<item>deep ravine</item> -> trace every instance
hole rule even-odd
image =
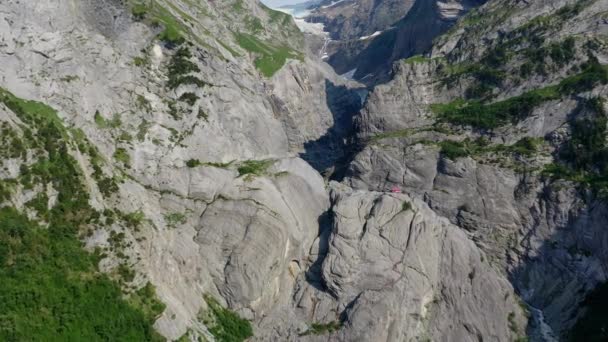
[[[605,339],[605,310],[608,210],[606,206],[608,61],[608,2],[599,0],[515,1],[378,1],[356,0],[312,2],[308,18],[295,18],[253,0],[203,1],[177,0],[87,0],[32,2],[9,0],[0,3],[0,268],[1,287],[0,340],[280,341],[569,341]]]

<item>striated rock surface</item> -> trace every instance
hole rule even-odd
[[[598,226],[605,227],[603,187],[597,183],[582,181],[550,170],[557,165],[580,175],[602,173],[599,159],[584,166],[569,152],[581,131],[581,121],[605,132],[605,99],[608,94],[606,71],[606,45],[602,37],[608,28],[601,18],[607,4],[598,1],[528,2],[491,1],[469,15],[435,43],[429,58],[414,58],[397,63],[393,81],[376,87],[356,120],[362,149],[350,165],[345,182],[357,188],[386,191],[396,186],[424,201],[436,212],[467,231],[476,244],[487,253],[492,263],[500,266],[509,277],[524,300],[544,314],[534,314],[530,335],[536,339],[566,338],[569,330],[585,312],[579,305],[597,284],[606,281],[606,273],[597,266],[606,262],[603,246],[606,237]],[[548,90],[556,90],[553,95],[530,101],[526,100]],[[542,336],[538,328],[546,323],[553,331]],[[461,108],[482,103],[479,113]],[[580,143],[578,153],[591,153],[584,143]],[[597,77],[596,81],[581,83],[575,81],[587,77]],[[605,146],[605,134],[598,137],[598,146]],[[507,119],[498,118],[506,112]]]
[[[323,264],[323,278],[329,292],[336,296],[346,308],[345,331],[340,335],[343,340],[378,341],[413,340],[417,338],[440,340],[446,338],[464,341],[473,340],[482,337],[499,340],[511,340],[522,334],[525,320],[509,282],[493,268],[485,256],[465,234],[462,230],[435,214],[421,200],[413,200],[406,195],[336,189],[332,194],[334,219],[327,255]]]
[[[483,4],[485,0],[446,1],[398,1],[384,0],[380,1],[362,0],[328,1],[314,6],[307,20],[311,22],[323,22],[332,40],[327,44],[328,62],[341,74],[352,72],[353,78],[369,85],[373,85],[389,81],[393,63],[400,59],[423,53],[431,47],[433,39],[443,33],[470,9]]]
[[[311,250],[308,283],[299,278],[293,296],[295,317],[284,318],[280,329],[266,330],[257,338],[261,340],[289,340],[386,341],[427,339],[436,340],[455,338],[464,341],[477,340],[480,336],[501,340],[513,340],[525,334],[526,319],[525,312],[507,279],[490,264],[487,258],[466,235],[463,231],[444,218],[437,216],[423,201],[411,198],[404,194],[392,194],[354,190],[337,183],[332,183],[330,221]],[[315,336],[314,322],[330,328],[328,336]],[[307,323],[300,327],[297,321]]]
[[[528,336],[535,340],[565,339],[587,316],[585,297],[606,280],[606,97],[608,93],[606,1],[490,1],[455,23],[476,1],[420,2],[366,1],[323,2],[316,15],[332,15],[342,39],[359,40],[359,35],[371,36],[359,56],[358,75],[372,74],[377,82],[394,60],[427,50],[429,54],[397,62],[390,82],[375,87],[368,97],[361,84],[339,76],[311,52],[291,17],[250,0],[194,2],[183,0],[138,1],[88,0],[29,2],[8,0],[0,3],[0,208],[17,212],[52,234],[69,222],[71,230],[59,231],[98,255],[96,269],[76,274],[84,279],[104,275],[123,291],[113,293],[143,315],[166,340],[225,340],[232,326],[212,315],[221,307],[231,310],[223,316],[246,333],[250,324],[256,341],[514,341]],[[2,250],[12,252],[19,234],[1,225]],[[13,267],[19,260],[0,254],[1,267]],[[1,317],[0,333],[9,333],[10,320]],[[431,39],[453,26],[432,44]]]

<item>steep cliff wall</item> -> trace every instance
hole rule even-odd
[[[428,55],[398,62],[392,82],[374,88],[361,111],[360,84],[338,77],[328,66],[306,53],[306,42],[290,17],[248,0],[219,2],[86,0],[30,2],[8,0],[0,4],[0,262],[1,296],[8,304],[0,317],[0,339],[63,340],[76,336],[94,340],[176,340],[345,341],[486,340],[511,341],[538,334],[565,336],[584,314],[580,303],[605,277],[605,125],[607,4],[602,1],[525,2],[494,0],[466,16],[434,43]],[[342,182],[326,182],[317,170],[331,169],[338,161],[348,166]],[[450,14],[452,7],[434,3]]]
[[[357,188],[384,190],[396,185],[424,200],[435,211],[467,231],[476,244],[490,255],[491,262],[503,269],[526,301],[541,310],[557,336],[564,337],[583,312],[578,305],[597,284],[606,280],[605,190],[602,179],[606,175],[602,156],[606,148],[606,99],[607,92],[606,3],[601,1],[524,2],[492,1],[466,17],[435,43],[428,58],[412,58],[398,63],[393,81],[375,88],[357,121],[363,150],[351,165],[347,182]]]

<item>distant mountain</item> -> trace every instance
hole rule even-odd
[[[370,85],[387,80],[394,61],[424,52],[430,48],[433,39],[448,29],[454,22],[471,8],[481,4],[486,0],[467,0],[446,2],[419,0],[351,0],[333,1],[325,0],[313,11],[307,20],[314,22],[323,22],[333,41],[328,47],[329,58],[328,62],[341,74],[355,69],[354,78]]]

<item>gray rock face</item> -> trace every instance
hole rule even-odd
[[[362,106],[361,91],[365,91],[362,85],[337,76],[326,64],[321,65],[308,59],[305,63],[291,63],[286,66],[273,77],[273,83],[271,91],[271,101],[274,113],[281,121],[287,137],[290,151],[297,153],[319,171],[324,170],[333,166],[346,156],[348,143],[353,133],[353,118],[358,112]]]
[[[306,163],[291,154],[301,151],[303,141],[321,136],[332,123],[331,112],[323,101],[317,102],[319,125],[312,123],[297,143],[289,144],[282,116],[295,115],[301,108],[294,106],[290,111],[275,113],[271,90],[295,86],[281,79],[309,79],[309,89],[295,87],[276,97],[313,98],[311,89],[323,89],[326,78],[336,80],[330,69],[311,62],[289,62],[303,65],[284,68],[285,75],[263,80],[246,51],[240,48],[231,32],[243,20],[229,19],[218,14],[239,15],[224,8],[225,4],[172,1],[158,3],[181,23],[183,12],[195,18],[186,30],[192,33],[189,61],[200,70],[192,75],[207,85],[183,84],[174,89],[167,87],[168,67],[177,49],[156,39],[157,29],[133,20],[129,7],[119,2],[53,1],[38,4],[9,1],[0,4],[0,61],[8,67],[0,69],[0,86],[23,98],[44,102],[54,107],[67,126],[82,130],[83,134],[99,151],[103,177],[119,179],[118,190],[107,196],[101,192],[88,157],[76,151],[91,194],[91,205],[98,210],[117,209],[125,213],[140,213],[145,218],[139,231],[134,231],[120,222],[96,231],[87,242],[89,249],[98,246],[107,249],[108,257],[99,264],[102,270],[114,273],[118,258],[109,240],[110,232],[123,233],[130,249],[121,252],[138,274],[129,286],[138,287],[150,280],[167,309],[154,325],[169,340],[177,340],[189,329],[208,339],[214,339],[197,318],[200,310],[205,308],[203,294],[209,294],[256,323],[271,311],[288,306],[293,279],[303,271],[295,266],[303,263],[318,232],[318,217],[327,210],[329,200],[322,178]],[[270,160],[252,174],[239,176],[239,167],[250,160]],[[242,2],[245,11],[252,11],[263,20],[269,20],[267,11],[253,1]],[[179,100],[186,93],[194,94],[192,106]],[[33,192],[14,198],[16,204],[34,196]],[[276,24],[270,23],[260,37],[271,34]],[[11,120],[6,111],[1,112],[2,121]],[[6,169],[19,172],[19,162]],[[15,174],[1,174],[14,179]]]
[[[309,18],[310,22],[322,22],[326,24],[326,29],[334,40],[356,40],[361,37],[371,35],[377,31],[383,31],[402,18],[406,15],[413,5],[415,1],[409,0],[404,1],[388,0],[383,1],[361,0],[349,0],[345,1],[325,1],[320,3],[312,12]]]
[[[498,340],[511,340],[524,332],[518,328],[510,330],[508,315],[520,328],[526,325],[511,286],[505,278],[494,270],[485,257],[463,231],[435,214],[422,201],[413,199],[405,195],[340,189],[332,191],[334,222],[323,267],[323,278],[328,290],[345,308],[345,329],[338,334],[340,340],[371,341],[413,340],[418,339],[474,341],[480,336]]]
[[[200,219],[195,242],[200,245],[200,258],[207,264],[216,288],[233,308],[248,307],[254,312],[256,318],[261,317],[271,310],[280,297],[286,297],[290,290],[287,278],[296,276],[289,273],[290,262],[302,263],[306,256],[306,251],[316,236],[317,219],[328,207],[328,200],[320,176],[312,171],[309,166],[299,159],[281,161],[277,166],[276,172],[288,172],[273,179],[258,178],[248,183],[235,184],[233,189],[225,188],[217,198],[207,206]],[[243,186],[252,190],[242,190]]]
[[[432,46],[433,61],[399,62],[392,82],[374,88],[359,116],[361,84],[341,78],[311,55],[289,60],[273,77],[264,77],[258,68],[260,54],[243,49],[235,32],[248,32],[256,39],[303,51],[302,37],[289,17],[282,17],[252,0],[228,2],[156,1],[175,22],[186,41],[190,81],[171,87],[170,65],[179,55],[177,44],[157,38],[163,27],[152,25],[152,18],[137,21],[122,1],[62,1],[28,2],[7,0],[0,7],[0,86],[20,97],[44,102],[56,108],[72,139],[86,139],[99,153],[94,159],[75,140],[72,154],[80,166],[93,208],[143,217],[137,230],[121,220],[95,228],[85,242],[87,248],[102,247],[108,256],[98,266],[111,275],[124,260],[137,272],[127,287],[136,289],[150,280],[166,308],[154,327],[170,341],[182,337],[214,339],[199,314],[207,309],[203,296],[208,294],[253,323],[256,341],[510,341],[526,335],[527,319],[520,297],[543,312],[545,319],[558,335],[573,324],[579,312],[577,305],[589,290],[606,279],[606,205],[588,193],[577,191],[572,181],[552,181],[537,171],[553,160],[552,152],[570,135],[566,122],[575,115],[588,115],[580,99],[606,95],[606,85],[537,106],[524,120],[487,132],[466,128],[433,126],[438,120],[428,105],[463,97],[474,81],[466,76],[449,85],[439,79],[445,62],[479,61],[499,32],[512,30],[530,21],[535,13],[551,14],[564,2],[532,1],[528,4],[494,0],[486,5],[490,12],[504,5],[515,6],[505,20],[497,20],[472,33],[462,22]],[[343,11],[352,17],[339,19],[349,40],[398,23],[391,36],[377,35],[368,48],[388,37],[385,64],[402,57],[430,45],[430,39],[477,2],[363,2],[360,10]],[[448,159],[440,143],[445,140],[475,139],[484,134],[487,144],[514,144],[524,137],[549,138],[533,157],[494,154]],[[606,33],[605,21],[596,15],[607,11],[606,2],[595,1],[546,38],[556,41],[565,35]],[[494,90],[496,102],[562,80],[573,65],[564,65],[548,75],[517,83],[510,78]],[[346,160],[354,133],[361,147],[342,182],[325,183],[319,172]],[[58,192],[48,184],[27,190],[19,188],[5,204],[25,211],[25,203],[44,191],[52,207]],[[25,160],[5,158],[0,169],[0,179],[17,177]],[[24,129],[12,112],[0,104],[0,120],[19,132]],[[125,250],[112,245],[111,235],[124,232]],[[358,3],[348,1],[326,8],[338,17],[337,9]],[[608,60],[604,46],[594,52],[602,63]],[[428,24],[438,24],[416,40],[411,39]],[[115,191],[97,179],[99,175],[116,184]],[[508,71],[514,75],[522,61],[515,61]],[[586,59],[580,49],[572,60]],[[396,185],[405,193],[389,192]]]
[[[349,0],[336,2],[324,2],[316,6],[307,20],[314,22],[323,22],[332,39],[327,48],[329,56],[328,62],[341,74],[354,70],[354,78],[368,85],[373,85],[389,80],[393,62],[398,60],[422,53],[429,49],[434,38],[447,30],[454,22],[471,8],[483,4],[485,0],[446,1],[400,1],[384,0],[380,1],[362,0]]]
[[[466,76],[452,83],[446,80],[445,59],[463,66],[469,63],[486,63],[482,59],[495,47],[487,43],[501,36],[508,37],[538,15],[555,16],[556,8],[562,8],[560,16],[571,15],[543,34],[547,45],[584,31],[590,40],[606,31],[606,25],[598,22],[595,15],[605,10],[607,4],[598,2],[582,2],[578,11],[572,11],[574,4],[536,1],[508,5],[499,1],[491,1],[478,12],[489,20],[471,28],[462,21],[447,34],[439,38],[432,48],[433,60],[400,62],[396,65],[394,78],[389,83],[376,87],[356,120],[360,129],[358,133],[363,147],[351,164],[345,181],[353,187],[385,192],[396,185],[409,194],[425,201],[432,210],[462,228],[488,256],[492,264],[500,267],[510,278],[523,298],[544,313],[544,318],[556,336],[564,336],[582,312],[579,306],[588,290],[606,280],[606,273],[597,266],[606,262],[603,246],[606,236],[594,227],[598,224],[605,228],[605,203],[575,183],[553,180],[540,172],[548,163],[559,162],[559,147],[569,136],[568,124],[570,120],[588,115],[581,103],[590,98],[608,96],[608,88],[601,83],[576,96],[566,96],[540,104],[521,120],[488,130],[466,127],[437,125],[437,116],[430,105],[466,98],[474,77]],[[532,157],[517,155],[506,156],[498,152],[467,152],[468,156],[448,157],[441,144],[445,141],[474,140],[481,136],[485,137],[484,147],[511,145],[525,137],[538,138],[545,141]],[[570,66],[556,66],[543,77],[537,76],[515,80],[507,75],[496,90],[490,103],[512,98],[531,90],[556,84],[573,73],[568,73]],[[590,51],[577,46],[577,52],[569,63],[576,64],[586,60],[587,50],[603,64],[607,52],[604,46]],[[514,57],[503,65],[493,68],[506,68],[506,75],[519,73],[519,66],[526,61]],[[512,6],[508,16],[502,16],[505,6]]]
[[[481,336],[507,342],[525,334],[526,317],[510,284],[488,261],[486,257],[462,230],[437,215],[422,201],[400,194],[354,190],[338,183],[331,183],[331,222],[313,245],[309,259],[309,273],[304,281],[302,273],[296,280],[291,310],[285,311],[284,307],[279,318],[271,313],[261,325],[259,340],[352,341],[407,341],[421,339],[475,341]],[[339,325],[339,329],[325,337],[306,333],[314,322]],[[269,321],[282,322],[270,330]]]

